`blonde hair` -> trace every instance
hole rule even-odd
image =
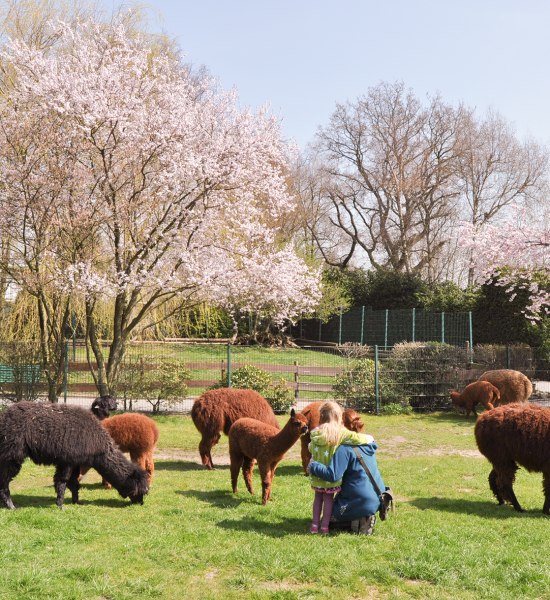
[[[330,401],[323,404],[320,408],[320,423],[319,427],[322,431],[325,439],[328,445],[334,447],[338,445],[341,437],[342,421],[342,408],[338,403]]]

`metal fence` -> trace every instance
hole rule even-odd
[[[424,342],[433,341],[461,346],[468,342],[473,347],[472,312],[433,312],[420,309],[396,309],[374,310],[370,307],[360,306],[339,314],[325,323],[318,319],[301,320],[292,330],[294,337],[315,341],[330,342],[341,344],[351,342],[388,349],[401,342]]]
[[[195,398],[213,385],[231,385],[242,368],[253,366],[266,375],[271,384],[283,385],[289,390],[298,409],[315,400],[335,399],[346,405],[367,412],[385,412],[405,406],[421,411],[450,408],[449,391],[462,388],[486,370],[501,368],[517,369],[528,375],[535,384],[535,398],[546,400],[550,391],[550,370],[539,362],[533,349],[522,346],[495,346],[455,347],[445,344],[402,344],[391,348],[362,346],[355,344],[293,348],[266,348],[223,344],[131,343],[120,368],[120,380],[117,393],[120,406],[126,410],[188,412]],[[16,343],[0,344],[0,397],[6,402],[23,399],[37,399],[47,397],[36,350],[26,344],[24,353]],[[67,344],[65,366],[59,401],[88,407],[98,394],[83,345]]]

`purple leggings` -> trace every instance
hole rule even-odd
[[[323,530],[328,530],[330,518],[331,517],[335,494],[334,492],[330,493],[325,492],[315,491],[315,494],[313,504],[313,508],[312,525],[319,527]],[[322,512],[322,518],[320,517]]]

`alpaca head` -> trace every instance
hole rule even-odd
[[[147,472],[140,468],[136,465],[132,465],[132,470],[124,482],[118,489],[118,491],[123,498],[128,497],[132,504],[143,504],[143,497],[148,493],[149,489],[148,476]]]
[[[360,416],[355,410],[351,409],[345,409],[343,413],[343,423],[346,428],[352,431],[359,432],[363,430],[364,425]]]
[[[460,400],[461,395],[460,393],[455,391],[451,391],[450,394],[451,401],[453,406],[462,406],[462,404]]]
[[[100,420],[102,420],[109,417],[110,411],[117,410],[117,404],[116,399],[109,395],[105,395],[99,397],[95,399],[91,406],[91,410],[96,417]]]
[[[297,432],[299,436],[304,435],[308,432],[308,420],[306,416],[301,413],[297,413],[293,407],[290,414],[290,420],[289,422],[293,430]]]

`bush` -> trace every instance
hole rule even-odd
[[[276,382],[272,382],[272,383],[265,393],[265,397],[273,409],[274,412],[278,414],[283,414],[289,411],[294,403],[294,395],[292,390],[288,387],[284,379],[281,379]]]
[[[37,399],[40,393],[41,371],[40,346],[34,342],[18,342],[3,343],[0,348],[0,395],[4,398],[14,401],[28,400],[33,401]]]
[[[143,358],[138,361],[123,364],[116,391],[122,395],[126,408],[126,400],[144,399],[153,407],[153,413],[158,413],[163,406],[170,406],[186,397],[188,388],[187,383],[191,377],[190,371],[184,368],[181,363],[175,360],[165,359],[153,365],[144,363]]]
[[[336,377],[333,389],[337,399],[343,399],[346,406],[362,412],[375,412],[376,408],[375,379],[375,364],[373,360],[364,358],[352,362],[349,367]],[[385,377],[382,364],[379,373],[379,385],[380,403],[396,403],[403,406],[408,406],[408,398],[400,398],[395,392],[395,388],[390,380]]]
[[[395,387],[395,391],[400,390],[403,395],[408,397],[412,408],[419,410],[438,410],[451,408],[449,393],[454,387],[456,369],[465,366],[468,362],[468,354],[465,348],[434,342],[426,343],[403,343],[395,345],[385,365],[386,376],[391,373],[390,377]]]
[[[413,412],[413,410],[410,404],[393,403],[389,403],[381,406],[381,414],[386,415],[390,415],[409,414]]]

